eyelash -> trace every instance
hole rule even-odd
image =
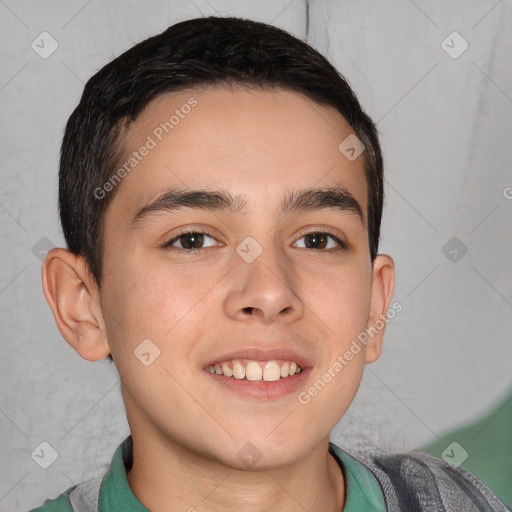
[[[299,232],[298,240],[308,235],[317,234],[323,234],[327,235],[337,243],[339,247],[332,249],[310,249],[308,250],[324,252],[332,251],[347,250],[347,245],[341,240],[339,238],[334,231],[332,231],[327,228],[323,228],[322,230],[315,230],[303,231]]]
[[[179,240],[181,236],[188,234],[199,234],[206,235],[215,240],[215,238],[211,232],[199,229],[189,229],[183,231],[164,244],[161,248],[175,250],[186,254],[192,256],[192,255],[197,256],[202,254],[209,247],[196,249],[186,249],[178,247],[172,247],[172,244]],[[318,234],[323,234],[327,235],[337,243],[339,247],[332,249],[307,249],[311,251],[330,252],[336,252],[342,250],[346,250],[347,248],[346,244],[338,238],[335,233],[323,227],[323,230],[301,231],[299,234],[298,240],[308,235]]]
[[[215,238],[212,233],[208,231],[199,229],[188,229],[181,232],[170,240],[164,244],[162,248],[175,250],[179,252],[184,253],[191,256],[197,256],[203,253],[207,248],[193,249],[186,249],[178,247],[172,247],[172,244],[178,240],[181,236],[189,234],[199,234],[206,235],[214,240]]]

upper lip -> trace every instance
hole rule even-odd
[[[311,367],[312,365],[306,358],[298,354],[293,350],[285,348],[262,348],[254,346],[250,346],[246,347],[241,347],[225,353],[207,363],[204,368],[235,359],[246,359],[258,361],[284,360],[293,362],[305,369]]]

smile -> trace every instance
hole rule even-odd
[[[275,360],[263,361],[234,359],[211,365],[205,369],[211,373],[239,380],[246,380],[254,382],[273,382],[293,376],[302,372],[302,367],[293,361]]]

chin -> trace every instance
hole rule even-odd
[[[237,435],[235,440],[230,441],[229,445],[221,455],[222,463],[235,469],[242,470],[264,470],[275,469],[288,466],[298,460],[308,452],[314,446],[309,447],[306,437],[298,432],[294,435],[287,434],[282,436],[261,434],[244,437]]]

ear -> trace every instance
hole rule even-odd
[[[110,353],[100,302],[99,290],[88,269],[88,265],[83,258],[61,248],[54,248],[47,253],[42,269],[42,278],[44,294],[54,316],[59,331],[69,344],[85,359],[91,361],[97,361],[106,358]]]
[[[390,256],[382,254],[383,255],[377,255],[373,263],[373,271],[370,314],[368,321],[367,328],[369,334],[366,349],[366,363],[374,362],[380,356],[382,349],[382,342],[387,319],[387,315],[394,289],[394,264],[393,260]]]

